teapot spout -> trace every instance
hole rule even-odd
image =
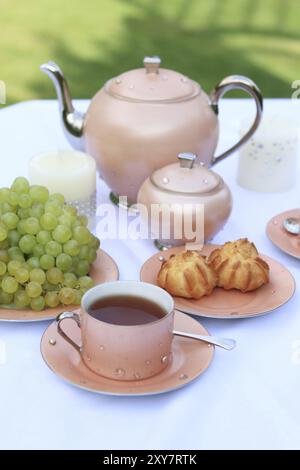
[[[84,113],[75,110],[72,102],[68,84],[61,69],[56,63],[49,61],[49,62],[41,65],[39,69],[48,75],[54,83],[59,103],[59,109],[64,131],[69,142],[76,150],[84,150],[83,127],[84,129]]]

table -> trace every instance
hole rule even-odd
[[[201,320],[211,333],[235,338],[239,346],[232,352],[217,350],[212,364],[205,374],[182,390],[159,396],[134,398],[101,396],[80,390],[63,382],[46,367],[39,352],[40,337],[49,323],[0,323],[0,448],[17,449],[223,449],[300,448],[300,295],[298,289],[292,300],[285,306],[266,316],[241,320]],[[60,126],[56,101],[31,101],[4,108],[0,111],[0,145],[1,159],[0,186],[9,185],[16,175],[27,175],[27,161],[33,155],[40,152],[69,148]],[[299,261],[286,255],[273,246],[265,234],[266,223],[274,214],[300,205],[300,186],[281,194],[261,194],[249,192],[235,184],[237,155],[233,155],[215,168],[230,185],[234,196],[234,206],[232,216],[223,231],[213,240],[217,244],[240,237],[247,236],[256,243],[260,251],[275,258],[286,266],[300,283]],[[156,250],[150,241],[103,240],[102,247],[118,262],[121,279],[138,279],[140,266]],[[224,99],[221,104],[221,131],[220,150],[236,139],[240,120],[253,110],[253,103],[247,100]],[[266,111],[276,110],[293,120],[300,116],[298,103],[287,100],[265,100]],[[108,189],[102,180],[99,184],[101,200],[108,201]],[[75,104],[85,110],[88,102],[84,100]]]

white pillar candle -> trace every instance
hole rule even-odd
[[[76,201],[83,201],[87,200],[95,193],[96,187],[96,164],[94,159],[89,155],[85,153],[77,151],[70,151],[66,150],[53,153],[38,155],[32,158],[29,163],[29,179],[32,184],[38,184],[47,187],[50,193],[59,193],[63,194],[67,202]]]
[[[258,129],[253,136],[239,151],[238,183],[245,188],[256,191],[263,192],[275,192],[286,191],[295,184],[297,172],[298,138],[299,130],[297,124],[291,120],[286,120],[281,116],[273,115],[271,116],[264,116]],[[250,128],[244,120],[241,131],[241,135],[245,133],[245,129]]]

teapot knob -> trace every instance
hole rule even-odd
[[[195,162],[197,158],[197,155],[194,154],[189,152],[178,153],[178,158],[180,165],[181,168],[187,168],[192,169]]]
[[[159,56],[146,56],[143,61],[144,65],[146,69],[146,73],[159,73],[159,67],[161,63],[161,60]]]

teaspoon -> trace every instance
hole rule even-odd
[[[289,233],[293,235],[299,235],[300,233],[300,224],[298,219],[291,217],[290,218],[286,218],[283,222],[283,228]]]
[[[195,334],[193,334],[185,332],[177,331],[178,330],[174,331],[173,330],[173,334],[177,336],[185,337],[193,339],[202,341],[222,348],[227,350],[231,350],[235,348],[236,346],[236,341],[232,339],[225,338],[221,338],[210,336]]]

